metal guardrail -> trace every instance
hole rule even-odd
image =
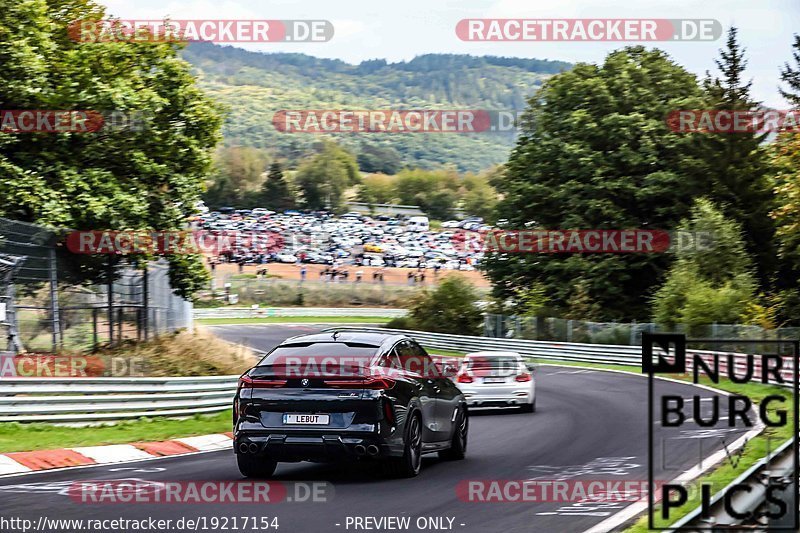
[[[641,346],[572,343],[469,336],[383,328],[351,326],[328,327],[325,331],[344,330],[402,334],[410,336],[426,347],[443,350],[463,352],[494,351],[514,351],[526,357],[550,361],[582,363],[613,364],[635,367],[641,367],[642,355]],[[787,381],[786,386],[791,386],[793,371],[791,360],[785,360],[782,372]],[[707,360],[713,356],[714,352],[706,350],[687,350],[687,354],[696,354]],[[744,365],[746,354],[734,353],[734,365]],[[756,370],[760,369],[760,361],[755,360]],[[689,362],[690,368],[692,363],[690,357]]]
[[[568,343],[469,336],[396,329],[349,326],[330,327],[324,331],[343,330],[354,330],[381,333],[389,333],[409,335],[425,347],[460,352],[493,351],[515,351],[525,356],[548,360],[601,363],[607,363],[636,366],[641,365],[641,347],[637,346]]]
[[[274,307],[240,308],[230,307],[222,307],[218,308],[195,308],[192,316],[196,319],[221,318],[255,318],[278,317],[339,317],[343,316],[366,317],[386,317],[390,318],[401,317],[407,315],[407,310],[403,309],[368,308],[320,308],[306,307],[296,308]]]
[[[215,376],[211,377],[138,378],[75,378],[71,379],[27,378],[3,378],[0,382],[0,422],[47,422],[54,423],[114,420],[119,420],[153,416],[190,416],[196,414],[223,411],[230,408],[239,376]]]

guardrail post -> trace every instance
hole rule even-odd
[[[57,353],[59,348],[61,336],[61,324],[57,288],[58,284],[57,271],[57,262],[54,248],[49,249],[49,286],[52,326],[52,352]]]
[[[107,269],[107,314],[108,326],[109,346],[113,346],[114,334],[114,325],[113,302],[113,275],[114,267],[112,258],[109,254]]]
[[[92,321],[93,343],[93,351],[97,351],[99,346],[98,331],[98,313],[99,309],[95,307],[96,308],[92,308]]]
[[[142,325],[144,340],[147,341],[149,336],[149,266],[145,261],[142,275],[143,291],[142,301],[143,305],[142,320]],[[213,288],[212,290],[212,300],[213,298]]]

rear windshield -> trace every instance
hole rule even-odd
[[[373,345],[337,342],[318,342],[320,343],[296,344],[278,347],[259,362],[258,366],[269,365],[282,362],[288,357],[304,359],[343,358],[358,360],[364,360],[365,363],[370,361],[379,348]]]
[[[517,368],[520,361],[515,358],[503,358],[501,357],[485,358],[476,357],[478,358],[470,358],[467,363],[468,368],[473,369],[508,369]]]

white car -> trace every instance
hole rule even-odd
[[[518,352],[486,351],[467,354],[455,378],[456,385],[463,393],[470,407],[495,407],[518,406],[525,412],[534,412],[536,408],[535,365],[527,364]]]
[[[279,262],[284,263],[296,263],[297,261],[297,256],[286,253],[282,253],[284,254],[278,254],[276,258]]]

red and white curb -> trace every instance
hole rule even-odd
[[[164,441],[82,447],[0,454],[0,476],[45,470],[94,465],[118,463],[203,452],[232,449],[232,433],[222,433],[176,439]]]

